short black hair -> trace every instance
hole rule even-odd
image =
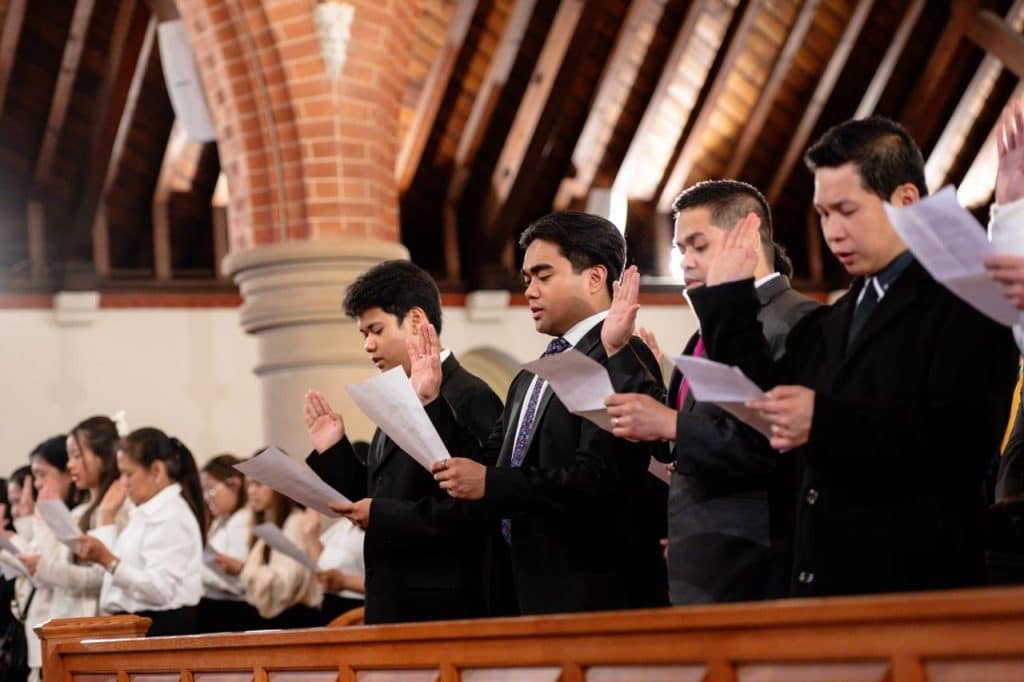
[[[525,250],[530,244],[539,239],[557,245],[562,256],[569,260],[575,273],[580,273],[583,269],[600,265],[607,270],[606,286],[610,297],[613,291],[613,283],[619,279],[625,265],[626,243],[622,234],[614,224],[601,216],[575,211],[562,211],[548,214],[530,224],[520,235],[519,246]]]
[[[354,319],[369,309],[378,308],[396,317],[400,325],[409,311],[416,307],[421,308],[439,335],[442,327],[441,299],[439,289],[429,274],[421,268],[407,260],[389,260],[378,264],[357,278],[348,286],[342,306],[345,314]]]
[[[847,121],[831,128],[806,152],[804,159],[806,166],[813,172],[820,168],[833,168],[852,163],[856,165],[864,188],[879,196],[884,201],[888,201],[898,187],[907,183],[915,185],[921,197],[928,196],[923,155],[910,134],[898,123],[881,115],[867,118]]]
[[[751,213],[756,214],[760,220],[759,234],[764,255],[769,266],[785,268],[789,262],[783,250],[774,243],[772,217],[768,202],[757,188],[745,182],[727,179],[702,181],[684,190],[673,202],[673,221],[685,210],[704,208],[709,209],[712,224],[722,229],[731,230],[739,220]],[[783,263],[775,263],[781,258]]]

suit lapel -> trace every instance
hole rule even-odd
[[[508,419],[506,424],[502,447],[497,462],[497,466],[505,466],[510,459],[514,445],[515,434],[518,429],[520,413],[534,375],[522,370],[513,380],[512,387],[510,391],[510,404],[507,410]]]

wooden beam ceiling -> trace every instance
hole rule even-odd
[[[804,0],[797,18],[788,33],[786,41],[774,64],[768,79],[759,94],[755,106],[743,128],[724,175],[727,178],[740,178],[756,142],[760,136],[772,107],[776,100],[816,14],[821,0]]]
[[[0,33],[0,117],[3,113],[10,77],[13,69],[16,52],[24,22],[27,0],[9,0],[3,20],[3,27]]]
[[[913,0],[907,8],[883,58],[872,79],[853,117],[854,119],[865,118],[873,114],[892,75],[914,28],[926,3],[925,0]]]
[[[766,196],[770,203],[775,203],[784,189],[797,162],[803,154],[823,110],[838,81],[844,67],[874,4],[874,0],[860,0],[845,27],[840,41],[833,52],[825,71],[822,75],[793,135],[790,140]]]
[[[695,120],[691,126],[678,156],[663,185],[658,202],[658,210],[662,212],[670,211],[673,200],[683,188],[692,169],[696,157],[701,150],[704,136],[711,122],[715,107],[725,92],[728,80],[732,73],[740,56],[746,47],[747,40],[766,4],[766,0],[750,0],[742,9],[740,16],[733,19],[736,25],[723,57],[715,66],[715,70],[707,75],[711,85],[702,101]]]
[[[1005,66],[1019,77],[1024,77],[1024,37],[1008,23],[990,10],[983,10],[976,13],[966,27],[966,36],[987,52],[1001,61]]]
[[[434,125],[445,91],[449,84],[458,55],[463,45],[478,4],[478,0],[462,0],[458,5],[456,12],[449,26],[445,42],[432,64],[418,101],[414,117],[405,135],[396,162],[395,176],[400,193],[407,190],[419,165],[427,140]]]
[[[640,69],[666,4],[664,0],[636,0],[631,5],[610,57],[600,77],[600,84],[589,115],[572,154],[574,176],[563,179],[553,204],[556,210],[566,210],[573,199],[585,196],[593,184],[600,163],[627,99],[639,75]]]

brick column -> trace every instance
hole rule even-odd
[[[399,242],[398,207],[394,168],[398,150],[398,114],[410,44],[419,8],[418,0],[325,0],[345,7],[351,17],[343,66],[337,76],[329,73],[314,17],[315,0],[176,0],[189,32],[207,97],[214,114],[220,157],[229,187],[229,253],[222,266],[239,284],[244,301],[241,311],[242,327],[259,338],[260,364],[254,371],[262,378],[264,442],[279,444],[298,457],[309,448],[301,411],[301,396],[308,387],[318,387],[341,405],[353,436],[367,437],[372,427],[346,399],[342,386],[374,372],[364,356],[356,329],[339,311],[345,285],[381,259],[408,257]]]

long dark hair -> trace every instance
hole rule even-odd
[[[272,489],[272,500],[269,508],[263,511],[253,511],[253,528],[265,522],[271,522],[282,528],[288,518],[295,509],[300,508],[292,499]],[[263,563],[269,562],[270,552],[270,546],[265,544],[263,554]],[[255,536],[250,536],[250,548],[255,542]]]
[[[29,455],[30,462],[33,457],[39,457],[62,473],[67,472],[68,456],[66,446],[66,435],[61,434],[51,437],[36,446]],[[80,497],[80,492],[72,481],[68,486],[68,491],[64,501],[69,508],[73,507],[77,504]],[[32,485],[35,487],[35,480]]]
[[[164,463],[169,478],[181,485],[181,494],[191,509],[199,525],[203,546],[206,541],[207,517],[203,503],[201,484],[197,467],[193,455],[181,441],[174,437],[169,437],[161,430],[151,427],[134,430],[120,442],[119,449],[138,463],[148,467],[158,460]]]
[[[4,505],[5,512],[2,521],[2,530],[10,530],[13,526],[13,515],[7,489],[7,480],[0,477],[0,504]]]
[[[234,466],[243,460],[231,454],[221,454],[208,461],[201,470],[208,475],[235,490],[237,497],[237,503],[230,513],[232,514],[246,505],[248,501],[245,478]],[[238,484],[232,484],[235,480]]]
[[[119,437],[116,425],[108,416],[95,416],[84,420],[71,429],[71,435],[83,455],[86,448],[92,452],[101,462],[100,480],[97,494],[89,501],[89,506],[79,520],[79,525],[83,533],[89,531],[89,522],[110,486],[118,479],[119,473],[116,461],[116,454]]]

